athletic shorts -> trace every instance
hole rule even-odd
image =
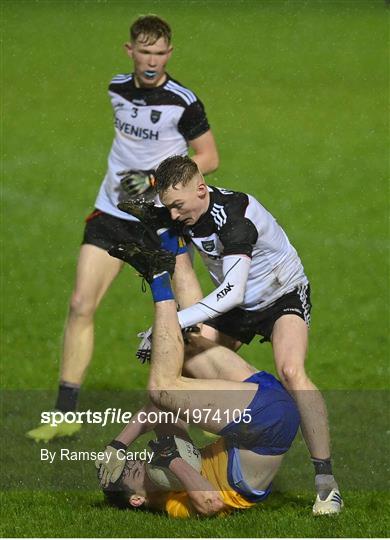
[[[243,415],[239,423],[232,422],[223,428],[218,434],[226,439],[228,448],[241,447],[262,455],[282,455],[289,449],[296,435],[300,422],[300,416],[295,401],[279,381],[271,374],[261,371],[248,378],[245,382],[252,382],[258,384],[258,389],[253,399],[246,409],[251,421],[244,424],[244,420],[248,418]]]
[[[92,244],[107,251],[111,246],[121,243],[130,243],[144,238],[146,229],[140,222],[121,219],[95,209],[85,220],[86,224],[83,237],[82,244]],[[155,247],[155,244],[149,247]]]
[[[271,341],[271,337],[274,325],[277,319],[284,315],[291,314],[295,314],[304,320],[309,327],[310,321],[310,314],[312,305],[310,299],[310,285],[307,284],[298,286],[290,292],[282,296],[269,306],[262,310],[254,311],[245,310],[241,308],[235,308],[219,316],[202,323],[211,327],[243,343],[249,344],[256,334],[263,336],[262,342]]]
[[[124,220],[105,213],[99,210],[96,210],[86,217],[86,224],[82,244],[91,244],[101,248],[107,251],[112,245],[124,244],[134,242],[142,242],[145,247],[156,248],[160,247],[169,251],[176,255],[180,255],[188,251],[184,239],[176,233],[174,229],[166,231],[158,237],[154,232],[150,230],[139,221]]]

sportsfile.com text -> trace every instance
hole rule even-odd
[[[108,408],[103,411],[93,411],[89,409],[85,411],[70,411],[66,412],[56,411],[45,411],[41,413],[41,423],[56,426],[62,423],[99,424],[103,427],[109,424],[125,424],[136,421],[141,423],[158,424],[177,423],[181,419],[188,423],[190,422],[198,424],[211,420],[217,423],[223,422],[246,423],[250,423],[251,419],[250,409],[245,409],[242,411],[238,409],[228,409],[224,410],[207,408],[199,409],[180,409],[174,413],[170,411],[142,411],[136,414],[137,421],[131,411],[124,411],[120,408]]]

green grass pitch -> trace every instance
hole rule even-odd
[[[386,449],[388,433],[388,268],[387,216],[388,208],[388,7],[383,0],[334,0],[148,1],[2,1],[2,177],[2,342],[3,434],[1,438],[2,462],[2,536],[225,537],[381,537],[389,535]],[[27,466],[36,456],[40,446],[25,441],[24,432],[35,425],[38,411],[53,404],[40,390],[56,390],[61,336],[73,280],[84,217],[91,209],[104,172],[113,132],[111,110],[105,89],[113,74],[131,71],[120,45],[127,39],[129,22],[140,14],[150,12],[166,17],[173,27],[175,51],[168,72],[202,96],[219,146],[222,164],[209,183],[253,193],[274,213],[299,251],[311,281],[314,306],[308,372],[327,397],[333,437],[334,466],[347,504],[342,516],[313,519],[310,506],[313,500],[311,467],[301,440],[297,440],[275,484],[275,493],[258,508],[223,519],[175,521],[161,516],[107,509],[98,489],[81,489],[71,475],[66,489],[48,490],[39,487],[42,470]],[[85,385],[85,393],[139,390],[144,388],[148,370],[135,361],[136,334],[151,323],[151,301],[141,293],[140,281],[129,268],[124,270],[103,302],[96,319],[96,351]],[[270,348],[255,341],[241,350],[244,357],[256,366],[274,372]],[[5,482],[10,444],[29,487],[23,490],[11,477]],[[210,290],[210,281],[197,263],[204,290]],[[94,444],[87,428],[78,437],[81,447],[84,439]],[[113,436],[112,429],[103,434],[98,449]]]

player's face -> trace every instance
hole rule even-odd
[[[209,198],[207,187],[204,182],[202,177],[199,173],[186,185],[179,184],[174,187],[171,187],[160,195],[161,202],[167,207],[170,212],[172,219],[180,222],[187,226],[193,226],[206,211],[208,206]]]
[[[165,72],[165,67],[171,55],[173,49],[169,45],[164,38],[160,38],[152,44],[144,40],[144,36],[141,35],[135,42],[125,44],[126,51],[129,57],[133,59],[136,85],[143,87],[154,87],[163,83],[166,77]]]
[[[140,506],[146,502],[147,498],[147,494],[145,488],[146,471],[145,470],[145,463],[139,460],[133,461],[128,459],[121,477],[121,484],[125,487],[135,492],[135,494],[131,496],[129,502],[131,506]]]

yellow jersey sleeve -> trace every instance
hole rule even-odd
[[[196,515],[189,498],[188,494],[185,492],[180,492],[176,493],[172,492],[166,501],[165,510],[170,517],[177,518],[187,518]]]

